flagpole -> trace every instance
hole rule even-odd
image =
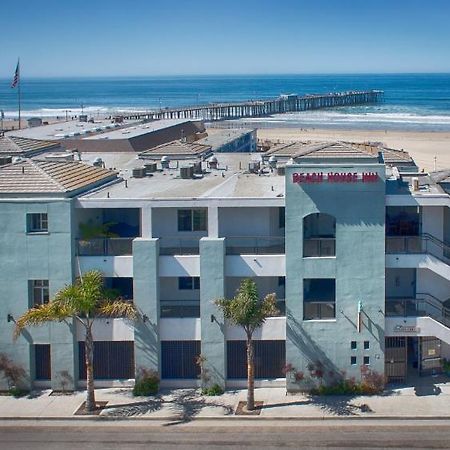
[[[18,108],[19,126],[19,131],[21,128],[21,85],[20,66],[20,57],[18,60],[19,73],[18,82]]]

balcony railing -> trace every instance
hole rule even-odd
[[[320,320],[333,319],[336,317],[335,312],[335,301],[304,301],[304,320]]]
[[[160,318],[200,318],[200,301],[198,300],[189,301],[183,300],[160,300]]]
[[[246,237],[227,237],[225,241],[226,243],[226,254],[231,255],[260,254],[260,255],[271,254],[285,254],[285,240],[284,236],[250,237],[244,236]]]
[[[303,246],[303,257],[328,257],[336,255],[336,248],[335,250],[336,242],[336,238],[308,238],[304,239]]]
[[[115,256],[132,255],[132,243],[134,238],[124,238],[118,237],[116,238],[104,238],[82,239],[77,239],[77,254],[80,256]]]
[[[432,295],[423,293],[419,293],[416,298],[386,298],[385,308],[387,317],[417,317],[428,316],[433,318],[450,328],[450,309],[443,305],[441,301]]]
[[[199,238],[190,238],[168,237],[161,237],[160,240],[160,255],[199,255]]]
[[[386,236],[386,253],[389,254],[424,254],[422,253],[430,254],[434,256],[448,264],[450,259],[450,246],[429,234],[423,234],[415,236]]]

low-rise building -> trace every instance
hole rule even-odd
[[[404,381],[410,376],[439,372],[443,358],[450,357],[450,313],[448,306],[450,279],[450,199],[446,174],[421,174],[407,153],[374,145],[341,143],[298,143],[266,153],[224,153],[192,155],[192,161],[175,154],[140,171],[144,162],[132,155],[101,153],[105,167],[115,167],[118,173],[91,165],[93,154],[84,162],[56,162],[32,159],[0,167],[1,260],[0,347],[29,372],[31,384],[61,389],[61,373],[69,373],[71,387],[84,386],[83,335],[76,324],[53,324],[28,330],[13,342],[14,320],[30,306],[48,302],[57,291],[89,269],[101,270],[108,286],[116,288],[138,308],[141,317],[133,322],[123,319],[97,319],[94,327],[96,379],[97,386],[132,383],[137,367],[155,368],[166,386],[192,386],[200,383],[196,357],[201,354],[213,382],[232,387],[244,386],[246,376],[244,331],[227,324],[213,300],[234,295],[242,279],[254,278],[261,296],[275,291],[280,315],[268,319],[256,333],[256,376],[258,385],[286,385],[290,391],[308,387],[309,373],[321,366],[322,382],[331,383],[342,374],[359,379],[363,367],[386,375],[389,381]],[[84,238],[82,229],[107,224],[116,237]],[[305,375],[302,383],[285,373],[286,365]],[[182,170],[195,162],[193,173]]]

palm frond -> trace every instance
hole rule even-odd
[[[56,302],[52,302],[27,310],[22,316],[17,319],[14,334],[14,340],[18,337],[24,328],[28,326],[38,326],[50,322],[59,322],[64,320],[73,316],[74,312],[70,305]]]
[[[113,317],[123,317],[131,319],[135,319],[137,316],[137,311],[133,303],[118,299],[113,301],[108,301],[102,302],[99,306],[96,311],[96,316]]]

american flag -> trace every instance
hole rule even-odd
[[[20,65],[18,60],[17,64],[13,80],[11,84],[11,88],[15,88],[18,85],[20,76]]]

